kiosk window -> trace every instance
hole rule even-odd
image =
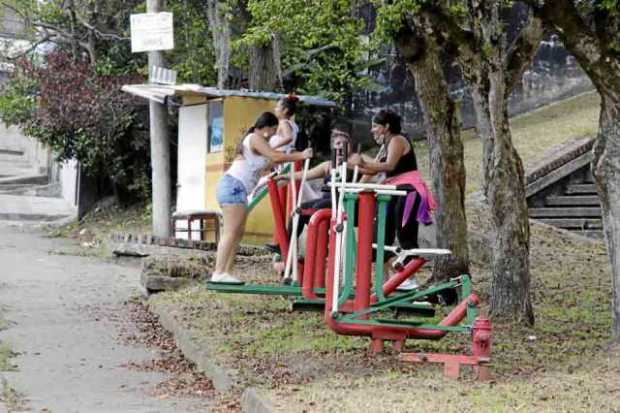
[[[223,130],[224,126],[223,121],[223,102],[222,100],[212,101],[208,103],[208,153],[221,152],[223,149]]]

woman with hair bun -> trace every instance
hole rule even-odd
[[[222,210],[223,220],[223,235],[218,244],[215,267],[211,278],[211,282],[234,284],[239,284],[243,282],[232,275],[235,254],[244,232],[247,215],[247,194],[251,193],[258,181],[260,173],[272,163],[277,164],[296,161],[311,158],[313,154],[312,149],[307,149],[303,152],[285,153],[273,149],[269,143],[269,138],[276,133],[279,123],[278,119],[272,112],[263,112],[240,143],[238,153],[231,165],[217,184],[216,196]]]
[[[274,111],[279,121],[278,128],[275,135],[270,140],[270,144],[273,148],[286,153],[292,152],[295,148],[296,141],[299,130],[298,126],[291,118],[295,115],[299,98],[294,95],[289,95],[278,100]]]

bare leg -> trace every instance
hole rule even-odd
[[[240,239],[239,232],[243,230],[247,215],[246,206],[243,204],[222,205],[223,225],[223,233],[217,248],[215,271],[217,273],[224,273],[227,269],[228,263],[232,255],[234,263],[234,254]]]
[[[237,236],[235,240],[234,247],[229,257],[225,267],[225,272],[231,275],[233,270],[237,251],[244,234],[246,221],[245,218],[240,228],[236,231]]]

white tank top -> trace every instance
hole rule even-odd
[[[250,138],[254,134],[249,134],[242,140],[242,153],[243,159],[235,159],[226,173],[242,182],[248,194],[252,192],[258,181],[260,173],[267,167],[270,162],[268,158],[254,152],[250,146]]]
[[[282,152],[287,153],[294,151],[296,143],[297,136],[299,131],[299,127],[294,121],[290,120],[286,120],[291,127],[292,131],[292,141],[287,144],[275,149]],[[270,140],[270,144],[275,144],[275,142],[280,140],[283,138],[276,134]]]

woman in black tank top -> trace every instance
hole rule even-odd
[[[371,131],[375,140],[382,147],[374,161],[358,155],[353,161],[353,164],[357,164],[366,171],[371,171],[363,176],[361,182],[370,182],[375,175],[383,174],[386,178],[417,170],[417,161],[413,147],[409,139],[401,135],[401,117],[394,112],[386,110],[382,110],[373,117]],[[402,219],[405,208],[405,197],[398,197],[394,196],[388,205],[385,233],[385,245],[392,245],[397,237],[401,248],[406,249],[418,248],[418,223],[415,218],[409,219],[404,227],[402,223]],[[419,197],[416,197],[411,214],[414,218],[420,202]],[[410,191],[414,189],[409,185],[399,185],[398,189]],[[392,254],[386,253],[386,259]]]
[[[417,170],[417,163],[415,154],[411,142],[401,134],[401,117],[392,111],[382,110],[373,117],[371,132],[376,142],[381,146],[377,157],[373,160],[364,156],[355,156],[351,164],[357,164],[367,172],[362,178],[361,182],[366,182],[371,181],[373,176],[384,173],[386,177],[392,177],[410,171]]]

